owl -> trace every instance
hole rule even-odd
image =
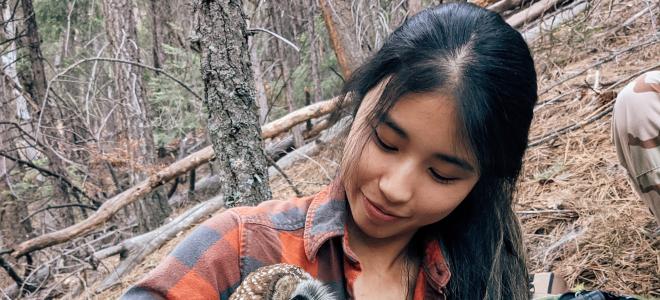
[[[268,266],[262,267],[251,273],[247,276],[236,290],[230,297],[229,300],[335,300],[337,299],[329,289],[298,266],[280,263]]]

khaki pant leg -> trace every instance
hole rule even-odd
[[[621,165],[626,169],[633,188],[639,196],[648,206],[655,217],[660,226],[660,71],[653,71],[644,74],[626,86],[618,95],[614,107],[612,129],[613,138]]]

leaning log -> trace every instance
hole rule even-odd
[[[118,266],[110,273],[96,289],[96,292],[100,292],[116,284],[124,275],[132,270],[137,265],[142,262],[144,258],[153,252],[180,232],[208,217],[224,207],[223,195],[219,195],[199,204],[180,215],[170,222],[152,231],[129,239],[122,242],[117,245],[104,249],[94,253],[94,257],[98,259],[103,259],[117,254],[121,254],[122,259]]]
[[[506,21],[511,27],[517,28],[536,19],[544,13],[550,10],[563,0],[542,0],[535,3],[529,7],[521,11],[506,19]]]
[[[85,234],[102,224],[109,219],[119,210],[127,205],[136,201],[146,195],[154,189],[175,178],[184,174],[190,170],[210,161],[214,156],[212,147],[208,146],[161,170],[129,189],[104,202],[95,213],[82,221],[66,228],[39,236],[21,243],[14,248],[13,257],[19,257],[31,252],[62,243]],[[341,102],[340,97],[336,97],[330,100],[319,102],[297,110],[279,119],[267,124],[262,127],[262,135],[263,139],[272,137],[310,119],[319,117],[335,111]]]
[[[518,7],[522,2],[522,0],[501,0],[499,1],[488,6],[487,5],[487,9],[499,13]]]
[[[587,1],[579,1],[564,9],[556,13],[551,16],[545,17],[535,26],[521,33],[529,45],[533,44],[543,33],[552,31],[569,21],[575,18],[579,14],[583,12],[588,8],[589,4]]]
[[[335,140],[349,128],[351,123],[351,117],[344,117],[343,119],[322,133],[318,139],[307,144],[302,147],[291,152],[278,160],[277,164],[281,169],[285,169],[302,160],[305,160],[319,152],[322,146],[334,140]],[[270,177],[278,173],[274,167],[269,167],[268,172]],[[325,174],[331,177],[335,175]]]

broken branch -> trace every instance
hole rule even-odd
[[[211,160],[215,156],[212,147],[208,146],[161,170],[129,189],[104,202],[94,214],[82,221],[66,228],[39,236],[21,243],[15,249],[13,256],[17,258],[28,253],[65,242],[89,232],[109,219],[119,210],[127,205],[136,201],[149,193],[155,188]],[[269,138],[287,130],[298,124],[310,119],[322,116],[336,110],[341,102],[341,96],[335,98],[304,107],[289,114],[262,127],[262,138]]]

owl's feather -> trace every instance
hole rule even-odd
[[[314,278],[298,266],[287,264],[277,264],[263,267],[262,267],[249,274],[231,296],[229,300],[332,300],[336,299],[330,289]]]

